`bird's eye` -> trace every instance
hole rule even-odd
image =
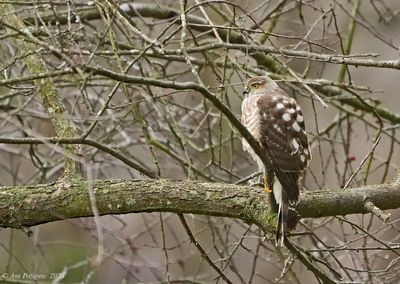
[[[255,84],[252,84],[253,89],[254,88],[258,88],[260,85],[257,83],[253,83]]]

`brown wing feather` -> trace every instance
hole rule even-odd
[[[298,201],[300,188],[300,179],[304,170],[307,166],[310,158],[310,153],[308,147],[308,140],[304,128],[303,117],[300,108],[294,100],[290,98],[282,91],[277,91],[272,94],[265,95],[259,98],[257,102],[262,120],[260,131],[261,143],[265,148],[272,162],[273,171],[283,186],[283,193],[288,200],[293,203]]]

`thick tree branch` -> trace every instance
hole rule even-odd
[[[242,219],[246,222],[258,225],[265,233],[273,232],[275,228],[275,216],[272,212],[266,195],[261,189],[247,186],[241,186],[230,184],[187,181],[159,180],[97,180],[92,183],[100,215],[148,212],[167,212],[201,214],[213,216],[222,216]],[[62,181],[53,184],[29,186],[12,186],[0,188],[0,227],[10,227],[19,228],[23,226],[30,226],[70,218],[93,216],[87,188],[87,182],[82,180],[73,180],[69,182]],[[300,202],[296,208],[301,217],[313,218],[327,216],[343,215],[361,213],[369,213],[364,203],[368,200],[382,210],[400,208],[400,182],[342,190],[317,191],[304,193]]]
[[[50,119],[58,136],[66,138],[76,136],[76,129],[74,123],[69,119],[69,115],[65,107],[57,90],[51,80],[43,80],[35,79],[34,83],[42,100],[43,105],[49,113]],[[36,51],[36,45],[21,38],[16,38],[15,41],[22,55],[28,55],[24,57],[24,61],[30,72],[34,76],[44,73],[48,70],[44,61]],[[0,4],[0,18],[3,26],[7,23],[14,28],[21,31],[28,31],[22,20],[17,16],[12,4]],[[64,174],[67,175],[75,175],[76,171],[74,158],[79,150],[73,145],[65,145]],[[29,32],[25,33],[33,37]]]

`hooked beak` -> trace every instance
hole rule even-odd
[[[249,93],[249,88],[246,86],[243,91],[243,94],[246,95]]]

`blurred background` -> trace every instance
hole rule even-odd
[[[348,54],[350,59],[399,60],[400,2],[395,0],[263,1],[54,1],[13,1],[14,14],[27,26],[23,33],[5,22],[6,15],[2,13],[0,28],[0,137],[14,138],[35,137],[55,137],[57,133],[24,61],[32,54],[21,48],[20,41],[31,43],[35,47],[31,52],[44,60],[47,71],[43,77],[54,85],[77,134],[87,133],[87,137],[108,146],[163,178],[200,180],[231,183],[246,183],[257,170],[256,163],[242,150],[241,136],[222,113],[198,92],[119,82],[116,78],[94,75],[84,67],[102,68],[121,74],[178,82],[195,82],[208,87],[239,119],[243,84],[249,77],[267,73],[301,105],[312,146],[313,159],[304,181],[304,190],[333,190],[391,181],[400,165],[398,127],[400,123],[399,70],[379,67],[346,66],[309,58],[310,53],[331,55]],[[178,217],[171,213],[145,213],[101,217],[101,238],[92,217],[54,222],[30,228],[31,234],[15,229],[0,229],[0,278],[6,283],[224,283],[191,242]],[[387,224],[371,214],[301,220],[293,240],[306,254],[311,255],[322,270],[336,280],[348,283],[398,283],[400,278],[399,211],[393,211]],[[276,250],[272,237],[265,238],[258,228],[233,219],[193,215],[185,215],[191,231],[211,259],[233,283],[318,283],[318,279],[285,249]],[[0,186],[31,185],[53,182],[62,175],[64,156],[62,144],[22,145],[0,144]],[[84,179],[144,179],[149,178],[96,147],[80,145],[79,154],[74,157]],[[94,261],[100,243],[106,256],[100,264]],[[306,56],[288,56],[281,50],[304,51]],[[253,46],[272,47],[272,52],[255,52]],[[31,279],[17,280],[12,275],[32,274]],[[181,25],[181,11],[185,11],[186,24]],[[9,1],[0,1],[0,5],[9,5]],[[233,48],[228,44],[243,44]]]

